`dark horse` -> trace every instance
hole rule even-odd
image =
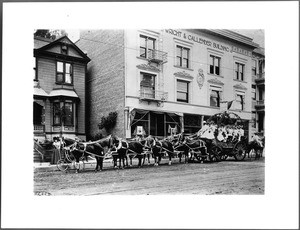
[[[168,138],[166,138],[162,140],[158,140],[158,139],[151,136],[150,136],[146,138],[147,147],[148,145],[152,152],[152,155],[155,161],[154,166],[158,166],[160,162],[163,155],[166,154],[168,155],[169,159],[169,164],[170,166],[172,162],[172,158],[174,155],[174,150],[173,145],[170,139]]]
[[[65,142],[67,146],[75,144],[71,151],[75,158],[78,164],[81,159],[85,159],[87,162],[87,156],[91,155],[89,156],[95,157],[96,161],[96,164],[95,171],[99,171],[99,167],[101,172],[103,168],[104,152],[104,148],[106,147],[111,148],[112,146],[112,140],[111,135],[96,141],[90,142],[86,142],[78,141],[70,139],[64,139],[64,143]],[[76,167],[76,172],[80,171]]]
[[[175,135],[172,141],[174,148],[175,153],[177,150],[178,152],[179,162],[180,164],[182,160],[182,156],[184,156],[185,160],[184,163],[187,163],[189,158],[189,152],[190,148],[184,143],[185,137],[183,133],[181,133],[176,135]]]
[[[260,158],[261,156],[262,158],[263,149],[264,151],[265,142],[265,138],[262,139],[263,146],[261,146],[255,141],[250,141],[248,144],[247,149],[248,157],[250,157],[250,152],[253,150],[255,153],[255,160]]]
[[[185,156],[185,162],[189,159],[194,160],[195,158],[199,161],[201,162],[206,158],[208,157],[207,150],[207,145],[205,141],[199,138],[195,137],[193,138],[186,136],[183,133],[179,134],[177,144],[176,142],[174,148],[179,151],[183,151],[183,152]]]
[[[144,151],[148,152],[149,148],[148,149],[146,145],[146,141],[144,140],[139,141],[135,140],[129,141],[119,138],[115,137],[113,140],[114,147],[111,149],[114,161],[114,167],[117,167],[117,159],[119,159],[119,168],[122,168],[125,166],[125,159],[126,161],[126,166],[128,166],[128,156],[130,161],[130,166],[132,166],[132,160],[134,157],[138,158],[139,163],[138,164],[139,167],[143,166],[145,161],[146,155],[148,156],[148,164],[150,161],[150,157],[149,155],[144,153]],[[123,163],[123,167],[121,166],[122,162]],[[143,162],[142,164],[142,160],[143,158]]]

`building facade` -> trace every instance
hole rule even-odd
[[[264,49],[260,48],[256,48],[253,52],[252,69],[252,98],[253,102],[252,113],[252,128],[253,132],[259,132],[260,135],[264,136],[265,134],[265,58]]]
[[[91,30],[81,31],[80,40],[76,43],[82,50],[87,51],[91,60],[88,66],[87,86],[88,98],[88,134],[94,136],[99,130],[97,125],[100,121],[102,116],[107,116],[109,112],[118,111],[117,125],[114,131],[116,135],[128,138],[132,137],[139,133],[161,137],[180,132],[193,133],[200,129],[204,120],[208,119],[212,115],[226,110],[228,102],[232,102],[232,106],[228,109],[238,114],[244,121],[244,128],[248,134],[251,127],[252,111],[252,52],[258,45],[252,42],[252,39],[228,30],[205,30],[201,29],[179,30],[168,29],[160,30]]]
[[[34,37],[34,75],[33,112],[34,138],[42,141],[46,139],[52,140],[53,136],[61,136],[74,138],[76,135],[82,138],[86,138],[85,118],[85,83],[87,64],[90,60],[68,37],[64,36],[54,41],[39,37]]]

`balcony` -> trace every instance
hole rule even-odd
[[[258,74],[257,75],[257,76],[255,80],[256,83],[259,84],[264,84],[265,80],[265,73],[260,73]]]
[[[265,104],[264,100],[258,100],[256,103],[255,107],[257,110],[261,110],[265,108]]]
[[[154,62],[159,64],[162,63],[166,63],[167,61],[167,53],[162,51],[156,50],[148,50],[148,54],[147,56],[149,60],[149,61]]]
[[[140,95],[140,100],[148,101],[149,104],[152,101],[161,102],[166,101],[168,97],[168,93],[166,92],[155,90],[147,89],[143,89],[139,91]]]

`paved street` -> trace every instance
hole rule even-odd
[[[199,163],[179,164],[177,158],[171,166],[167,165],[167,161],[165,159],[162,165],[154,168],[153,163],[138,169],[136,165],[131,168],[121,169],[113,169],[108,161],[104,166],[104,171],[95,173],[93,170],[94,166],[91,162],[85,170],[77,174],[72,169],[67,173],[50,170],[37,170],[34,174],[34,190],[36,195],[99,195],[106,194],[110,195],[115,194],[142,194],[146,195],[163,194],[201,194],[205,195],[216,194],[264,194],[265,167],[264,158],[255,161],[247,159],[244,161],[238,162],[230,158],[225,161],[217,163]]]

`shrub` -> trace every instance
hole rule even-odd
[[[110,130],[114,128],[116,124],[117,120],[117,114],[118,116],[117,112],[110,112],[107,117],[103,116],[101,119],[101,121],[98,125],[99,129],[101,129],[105,128],[108,133],[110,132]]]

